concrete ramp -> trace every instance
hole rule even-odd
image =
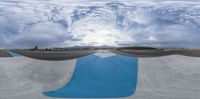
[[[59,61],[47,61],[34,59],[21,56],[22,57],[16,57],[0,58],[0,99],[50,99],[42,94],[43,91],[55,90],[53,89],[59,88],[65,85],[70,80],[74,70],[76,62],[76,59],[71,60]]]
[[[135,94],[129,99],[195,99],[200,98],[200,82],[200,58],[177,55],[172,55],[168,56],[161,57],[147,58],[139,58],[138,81],[137,88]]]
[[[0,57],[12,57],[12,55],[11,55],[5,50],[1,50],[0,48]]]

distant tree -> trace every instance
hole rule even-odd
[[[33,51],[37,51],[38,49],[38,47],[36,45],[33,49]]]

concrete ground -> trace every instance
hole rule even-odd
[[[12,55],[11,55],[5,50],[1,50],[0,48],[0,57],[12,57]]]
[[[20,57],[6,58],[0,58],[0,99],[49,99],[49,98],[43,95],[42,92],[52,90],[61,87],[70,80],[71,77],[76,63],[76,59],[69,60],[63,61],[45,61],[33,59],[21,56]]]
[[[132,96],[128,98],[132,99],[196,99],[200,97],[200,82],[199,84],[200,78],[200,58],[191,57],[178,55],[171,55],[169,56],[149,58],[140,58],[139,60],[138,83],[136,91],[136,93]]]
[[[138,78],[136,92],[132,95],[128,97],[124,97],[120,98],[131,99],[198,99],[200,96],[200,86],[200,58],[196,57],[192,57],[179,55],[168,55],[168,56],[145,58],[139,58],[138,74]],[[42,92],[52,90],[63,87],[70,79],[73,74],[74,69],[76,64],[76,59],[57,61],[50,61],[40,60],[19,56],[21,57],[0,58],[0,99],[59,99],[55,98],[48,97],[43,95]],[[95,55],[102,55],[100,52]],[[108,57],[113,55],[115,54],[109,54]]]

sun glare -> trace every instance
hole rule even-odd
[[[81,39],[82,44],[92,46],[118,46],[118,43],[121,42],[128,41],[126,40],[131,41],[132,39],[131,37],[124,33],[120,33],[122,32],[120,31],[112,25],[105,25],[102,23],[93,23],[86,21],[88,22],[82,21],[84,22],[81,22],[74,24],[74,27],[79,27],[77,28],[73,28],[72,31],[73,35],[76,37],[82,38]]]
[[[109,45],[110,42],[109,42],[104,39],[97,39],[93,41],[93,45],[98,46]]]

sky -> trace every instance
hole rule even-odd
[[[60,47],[83,46],[141,46],[164,47],[198,48],[200,48],[200,0],[177,0],[175,1],[167,0],[100,0],[64,0],[0,0],[0,48],[32,48],[36,45],[40,47]]]

